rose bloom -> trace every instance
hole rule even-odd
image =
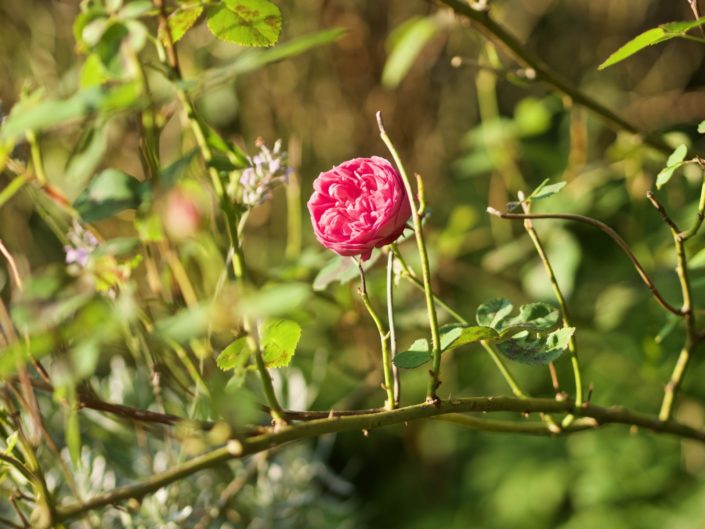
[[[370,158],[358,158],[344,162],[330,170],[321,173],[314,182],[314,193],[307,203],[316,237],[321,244],[342,256],[360,256],[363,261],[370,257],[372,250],[394,242],[402,233],[411,214],[411,210],[402,179],[394,167],[384,158],[374,156]]]

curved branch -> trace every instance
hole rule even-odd
[[[558,219],[576,221],[591,225],[599,229],[604,233],[611,237],[624,252],[630,260],[637,271],[642,280],[652,293],[658,302],[663,308],[676,315],[683,316],[684,312],[670,304],[662,295],[658,290],[643,267],[627,244],[612,228],[600,221],[589,217],[573,214],[562,214],[558,213],[544,214],[520,214],[501,212],[492,207],[488,207],[487,212],[493,215],[506,219],[518,220],[535,219]]]
[[[644,143],[665,154],[670,154],[672,148],[660,137],[643,131],[624,119],[604,105],[582,91],[570,81],[554,70],[530,51],[505,29],[491,18],[487,12],[474,9],[469,5],[459,0],[438,0],[452,9],[456,13],[465,17],[475,23],[477,29],[489,39],[498,45],[521,64],[533,70],[536,74],[536,78],[558,91],[570,97],[572,101],[588,109],[603,119],[606,123],[614,128],[626,131],[639,137]]]
[[[466,412],[495,412],[504,411],[524,413],[571,413],[577,416],[594,419],[589,427],[597,427],[604,424],[621,424],[640,427],[656,432],[671,434],[705,443],[705,432],[674,421],[662,422],[655,418],[620,408],[604,408],[591,405],[575,408],[573,402],[539,398],[523,399],[503,397],[477,397],[448,400],[437,403],[424,403],[391,410],[385,410],[358,415],[331,417],[279,428],[267,433],[239,440],[231,440],[226,445],[132,485],[124,486],[96,496],[83,503],[78,502],[56,508],[56,522],[67,520],[81,515],[91,510],[119,503],[131,498],[140,498],[198,471],[220,465],[231,459],[239,458],[299,440],[332,433],[356,431],[366,431],[376,428],[418,420]],[[476,418],[473,422],[475,427],[486,425],[486,430],[505,431],[524,433],[528,424],[519,422],[513,427],[509,421],[482,423]],[[576,428],[584,427],[587,421],[579,421]]]

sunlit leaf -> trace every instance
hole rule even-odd
[[[207,25],[211,32],[219,39],[245,46],[273,46],[278,41],[282,22],[280,10],[276,5],[268,0],[222,0],[224,1],[207,9]]]
[[[274,319],[270,319],[265,321],[262,327],[260,340],[264,362],[267,367],[275,368],[288,366],[294,355],[301,335],[301,328],[299,324],[291,320]]]
[[[666,167],[658,173],[656,181],[656,186],[658,190],[670,180],[676,170],[687,163],[684,160],[687,154],[688,150],[686,145],[682,144],[676,148],[667,159]]]
[[[216,363],[220,369],[225,371],[230,370],[236,370],[244,368],[249,360],[252,350],[249,344],[248,338],[245,336],[241,336],[230,344],[220,353],[216,359]]]
[[[168,24],[172,40],[174,43],[179,41],[196,22],[203,12],[203,4],[192,4],[190,5],[182,5],[169,15],[168,20]]]

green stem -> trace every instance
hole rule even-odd
[[[422,214],[419,210],[409,177],[401,160],[391,140],[387,134],[382,121],[381,112],[377,112],[377,120],[381,138],[392,155],[402,178],[406,192],[412,211],[412,217],[416,241],[421,263],[423,283],[431,335],[432,355],[432,367],[430,373],[430,378],[427,390],[427,401],[438,403],[439,399],[436,392],[441,383],[439,377],[441,360],[440,337],[438,322],[431,285],[430,266],[423,233],[421,218]],[[423,203],[423,196],[419,198]]]
[[[527,398],[527,395],[522,391],[513,375],[511,374],[499,355],[491,344],[486,341],[481,341],[480,344],[488,353],[512,390],[513,394],[517,397],[523,399]]]
[[[536,79],[543,82],[558,91],[570,97],[572,101],[588,109],[600,117],[610,126],[626,131],[639,137],[648,145],[665,154],[671,154],[672,148],[662,138],[642,131],[590,96],[583,92],[571,82],[560,74],[552,69],[537,56],[530,52],[527,47],[491,18],[487,12],[474,10],[471,6],[461,0],[439,0],[444,4],[450,7],[457,13],[475,23],[474,27],[499,46],[522,65],[533,70]]]
[[[394,391],[394,399],[395,407],[399,407],[401,394],[401,385],[399,375],[399,371],[397,367],[393,362],[397,352],[395,325],[394,304],[394,263],[395,257],[394,252],[390,246],[388,256],[386,285],[389,337],[390,355],[392,363],[392,372]]]
[[[513,421],[482,419],[473,416],[458,414],[449,414],[436,417],[433,419],[439,421],[448,422],[475,430],[494,432],[519,433],[531,435],[546,436],[555,437],[564,434],[588,430],[592,430],[598,427],[598,423],[592,418],[585,418],[574,421],[569,425],[559,430],[557,430],[545,422],[532,422],[520,423]]]
[[[686,241],[695,235],[699,230],[702,224],[705,219],[705,177],[703,177],[698,207],[696,214],[696,219],[692,227],[682,234],[682,239]],[[703,163],[700,160],[699,158],[699,163]]]
[[[561,312],[563,327],[573,327],[565,298],[559,285],[551,263],[540,239],[530,219],[524,220],[524,226],[532,241],[546,272],[550,282]],[[581,371],[576,342],[575,333],[570,338],[568,346],[574,378],[575,386],[575,402],[577,407],[581,406],[583,402],[583,393]],[[529,204],[525,203],[523,193],[518,196],[525,213],[530,214]],[[570,424],[570,419],[566,422]],[[567,425],[565,420],[563,425]]]
[[[582,215],[558,213],[542,214],[520,214],[501,212],[491,207],[487,207],[487,213],[507,219],[519,220],[534,219],[557,219],[581,222],[596,227],[613,239],[614,242],[620,247],[630,260],[642,280],[662,307],[672,313],[679,316],[683,315],[682,311],[672,305],[664,298],[648,275],[643,267],[625,241],[611,228],[602,222],[596,219]]]
[[[521,389],[516,380],[506,366],[501,358],[496,352],[488,343],[483,341],[480,345],[486,350],[515,395],[520,398],[525,398],[526,394]],[[397,245],[393,243],[392,248],[402,268],[403,276],[419,289],[424,290],[423,283],[420,282],[406,262],[401,253]],[[470,325],[467,320],[439,297],[434,294],[434,301],[459,323],[466,325]]]
[[[240,458],[298,440],[334,433],[366,430],[451,414],[477,412],[559,413],[563,412],[594,419],[590,426],[599,427],[606,424],[622,424],[634,427],[640,427],[655,432],[666,433],[705,443],[705,432],[674,421],[664,422],[650,416],[633,412],[620,407],[606,408],[590,405],[576,408],[573,402],[534,398],[522,399],[503,397],[477,397],[448,400],[433,404],[427,403],[356,415],[334,416],[283,427],[271,433],[265,433],[237,441],[233,440],[224,446],[180,464],[135,484],[124,486],[96,496],[86,501],[60,506],[56,509],[56,522],[62,522],[82,515],[91,510],[119,503],[132,498],[140,499],[157,490],[203,469],[217,467],[232,459]],[[526,433],[526,424],[518,423],[512,428],[508,423],[502,423],[502,432]],[[585,422],[577,422],[568,431],[576,429]],[[491,423],[485,430],[492,430]]]
[[[36,135],[34,131],[30,130],[26,132],[26,137],[30,146],[33,168],[38,181],[43,186],[47,184],[47,179],[41,154],[39,143]]]
[[[235,278],[241,285],[245,283],[246,271],[243,252],[238,229],[238,214],[221,180],[219,172],[212,164],[214,156],[211,148],[207,141],[204,129],[192,103],[188,95],[180,83],[181,76],[176,49],[169,30],[166,13],[166,8],[163,0],[154,0],[154,5],[159,11],[159,21],[160,31],[165,37],[167,65],[176,81],[174,85],[179,99],[186,113],[191,129],[207,168],[214,189],[219,199],[220,207],[224,214],[231,247],[233,251],[232,265]],[[253,354],[256,366],[259,373],[264,392],[270,407],[272,419],[278,424],[285,422],[282,412],[282,408],[276,398],[270,375],[265,365],[260,348],[256,347]],[[252,327],[246,317],[243,323],[244,330],[252,336]]]
[[[385,409],[394,409],[396,402],[394,394],[394,385],[392,373],[392,367],[389,348],[388,334],[385,330],[381,319],[372,305],[370,301],[366,285],[366,281],[364,269],[360,261],[355,260],[360,274],[361,285],[359,294],[365,307],[373,320],[379,334],[382,353],[382,359],[384,378],[384,389],[387,395],[387,399],[385,405]]]

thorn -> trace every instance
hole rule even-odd
[[[492,207],[487,207],[486,209],[487,213],[488,213],[495,216],[501,217],[502,215],[500,211]]]
[[[365,437],[369,437],[369,430],[365,429],[363,429],[362,432]]]

